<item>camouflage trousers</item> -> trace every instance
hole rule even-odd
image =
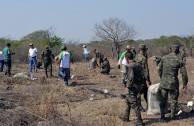
[[[167,104],[168,97],[168,93],[170,96],[170,105],[171,113],[171,117],[174,117],[175,115],[177,104],[178,104],[179,90],[175,90],[167,89],[159,88],[158,92],[160,97],[160,106],[161,116],[166,117],[164,116],[165,114],[165,108]]]
[[[140,105],[137,98],[137,89],[133,88],[128,88],[128,92],[129,92],[126,96],[125,100],[127,107],[126,106],[126,111],[125,116],[128,117],[129,117],[131,108],[134,109],[138,122],[143,122],[142,119],[140,109]]]
[[[122,72],[122,82],[126,88],[127,78],[128,66],[127,66],[123,64],[122,64],[121,68]]]
[[[50,72],[50,76],[52,76],[52,63],[44,63],[44,67],[46,76],[48,77],[48,72],[47,72],[49,68]]]
[[[137,98],[141,108],[143,108],[141,104],[141,97],[143,93],[144,98],[147,104],[147,96],[148,88],[146,82],[145,83],[142,87],[141,85],[141,88],[137,96]],[[146,106],[146,110],[147,108],[149,106]]]

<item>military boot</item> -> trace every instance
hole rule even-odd
[[[139,110],[135,112],[137,117],[137,119],[136,126],[145,126],[145,122],[144,124],[143,122],[140,111]]]
[[[161,113],[160,122],[167,122],[167,120],[165,116],[164,110],[163,109],[159,112]]]
[[[130,105],[127,105],[127,107],[125,111],[125,114],[122,116],[120,116],[120,119],[126,122],[129,122],[130,108],[131,108]]]

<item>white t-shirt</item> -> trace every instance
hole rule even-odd
[[[0,51],[0,60],[4,60],[3,53],[4,52]]]
[[[37,50],[36,48],[32,48],[34,49],[30,48],[29,51],[29,55],[30,57],[34,57],[37,56],[38,51]]]
[[[124,59],[123,57],[122,64],[128,66],[128,64],[125,57]]]
[[[60,53],[59,58],[61,60],[60,67],[65,68],[70,68],[70,53],[66,51],[64,51]]]
[[[90,53],[88,48],[84,48],[84,54],[89,54]]]

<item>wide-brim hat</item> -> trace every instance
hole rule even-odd
[[[29,46],[33,46],[33,43],[30,43]]]
[[[132,47],[129,45],[127,45],[126,48],[126,50],[130,50]]]

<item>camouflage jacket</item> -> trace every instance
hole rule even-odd
[[[136,55],[135,60],[136,62],[140,64],[143,68],[144,76],[145,74],[145,79],[148,81],[150,81],[149,68],[148,67],[147,58],[142,54],[140,53]]]
[[[44,63],[51,63],[52,61],[52,57],[54,60],[54,55],[51,50],[44,50],[42,53],[42,59]]]
[[[108,60],[104,60],[103,64],[102,65],[102,69],[107,69],[105,70],[110,71],[110,64]]]
[[[127,85],[128,89],[130,87],[135,87],[136,89],[140,89],[140,88],[144,82],[145,80],[143,69],[141,65],[135,62],[131,63],[130,63],[128,67],[127,81]]]
[[[160,88],[168,89],[179,90],[179,87],[178,72],[180,68],[180,72],[182,75],[183,82],[184,86],[186,86],[188,82],[188,78],[187,73],[185,66],[182,61],[180,57],[178,57],[175,53],[171,53],[167,55],[162,58],[159,64],[158,68],[158,72],[161,79]]]

